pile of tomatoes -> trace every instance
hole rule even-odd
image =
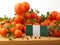
[[[0,35],[2,35],[4,37],[8,36],[7,37],[13,36],[19,38],[20,36],[21,38],[23,34],[26,33],[26,25],[36,25],[47,26],[49,31],[49,34],[47,35],[52,36],[56,36],[60,37],[60,12],[54,11],[53,11],[49,13],[48,11],[46,15],[41,14],[41,16],[38,15],[39,11],[37,10],[30,9],[30,4],[26,2],[21,2],[23,3],[17,3],[14,7],[15,14],[13,18],[9,18],[5,16],[6,17],[2,18],[0,16]]]

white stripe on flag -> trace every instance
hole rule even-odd
[[[33,25],[33,36],[40,36],[40,25]]]

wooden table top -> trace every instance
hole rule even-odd
[[[2,39],[0,36],[0,45],[60,45],[60,37],[34,37],[26,36],[28,37],[18,38],[10,40],[6,38],[3,37]]]

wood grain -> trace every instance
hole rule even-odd
[[[6,38],[0,38],[0,45],[60,45],[60,37],[34,37],[26,36],[28,37],[20,38],[15,38],[17,39],[10,40]]]

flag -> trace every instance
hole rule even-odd
[[[26,25],[26,35],[31,36],[48,36],[48,31],[47,26],[43,26],[37,25]]]

